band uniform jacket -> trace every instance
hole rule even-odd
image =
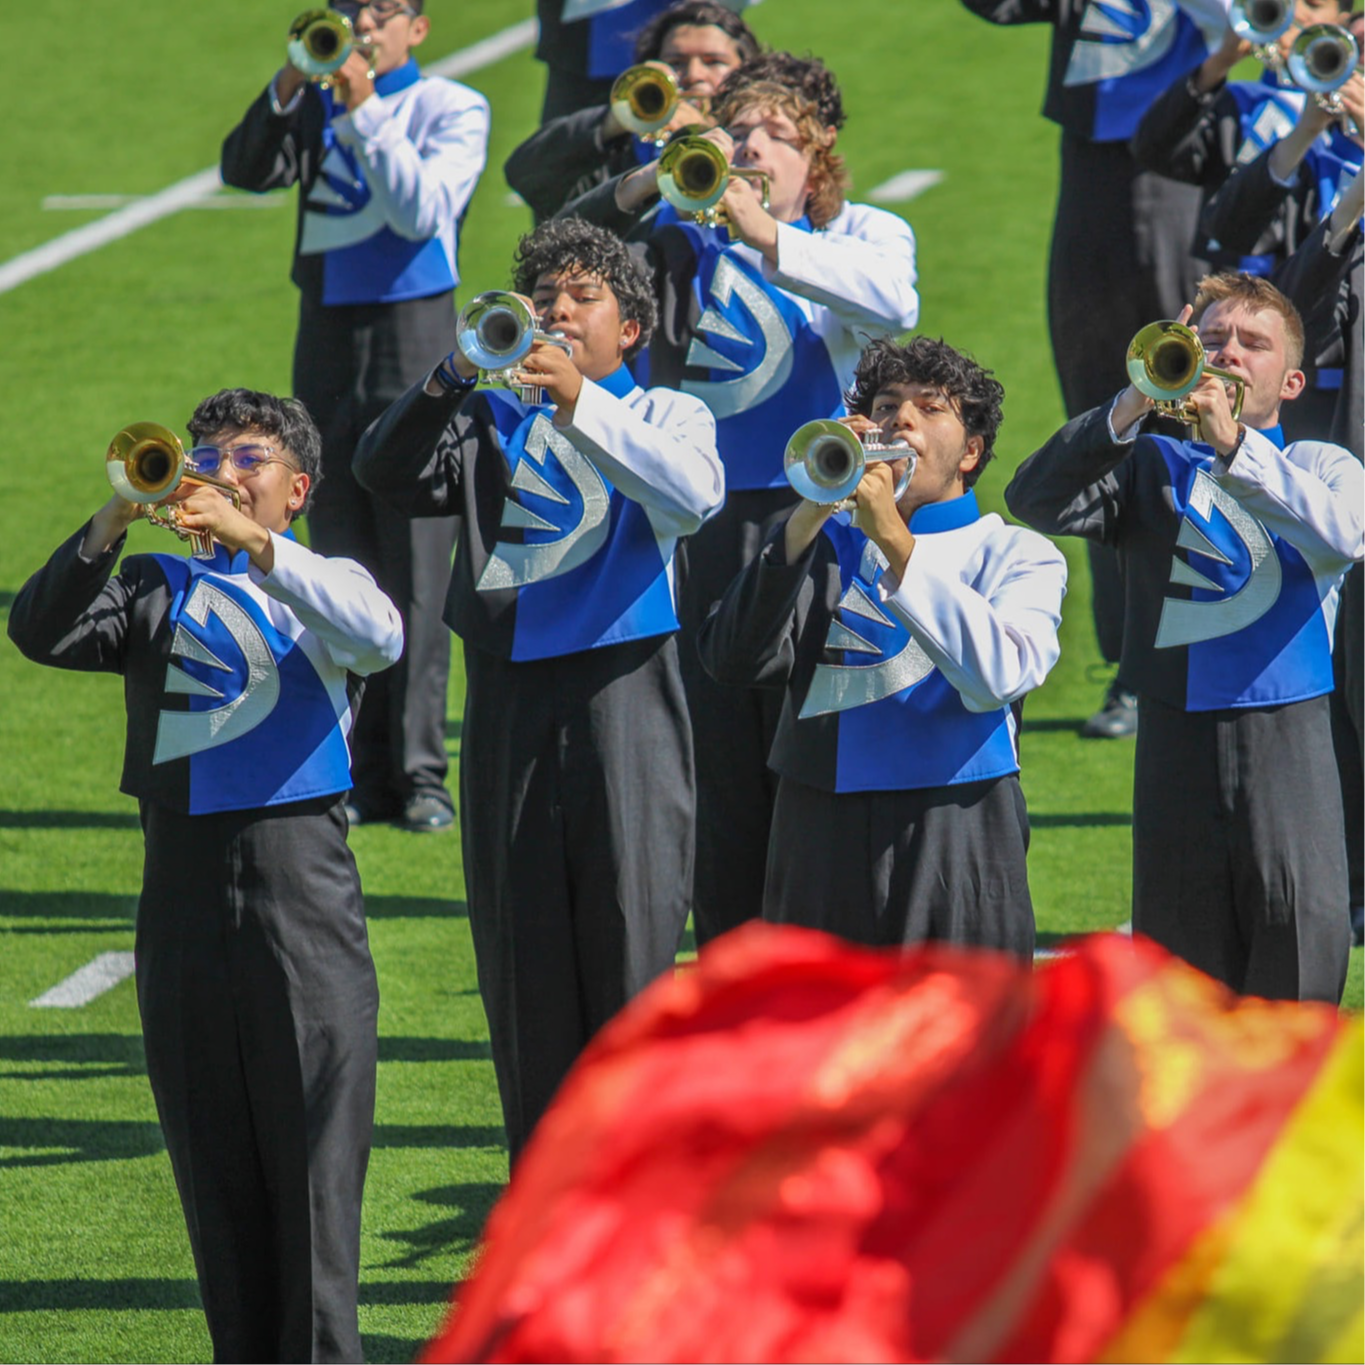
[[[459,282],[457,263],[459,226],[485,163],[489,123],[488,103],[481,94],[456,82],[421,75],[413,59],[376,79],[375,94],[351,111],[330,91],[308,83],[286,107],[277,103],[272,82],[222,144],[221,171],[225,184],[256,192],[299,186],[297,230],[292,278],[308,301],[327,305],[376,304],[428,297],[452,290]]]
[[[1066,580],[1065,559],[1047,539],[992,514],[981,517],[972,491],[962,497],[917,508],[909,524],[917,539],[903,581],[893,589],[884,580],[885,561],[878,547],[838,512],[795,564],[785,562],[785,524],[779,524],[703,626],[699,647],[707,670],[721,683],[785,689],[784,706],[769,764],[780,775],[832,792],[928,788],[989,779],[1018,771],[1017,719],[1010,705],[1041,684],[1059,656],[1058,630]]]
[[[493,389],[430,396],[419,382],[367,431],[356,451],[354,469],[361,484],[408,516],[461,515],[462,525],[444,619],[468,644],[511,660],[554,657],[629,640],[671,633],[678,628],[672,562],[677,539],[695,531],[724,501],[724,476],[715,450],[714,419],[701,401],[666,389],[640,389],[623,366],[600,382],[584,379],[571,426],[555,426],[552,407],[529,407],[505,391]]]
[[[1276,706],[1332,691],[1331,643],[1340,583],[1347,568],[1365,552],[1365,478],[1360,464],[1340,446],[1305,439],[1279,449],[1280,430],[1247,431],[1229,466],[1209,446],[1162,436],[1111,432],[1108,405],[1075,418],[1021,465],[1004,496],[1013,515],[1047,534],[1080,536],[1116,546],[1124,571],[1125,616],[1120,674],[1131,688],[1172,708],[1190,711]]]
[[[93,560],[82,553],[83,527],[22,588],[12,607],[8,633],[25,655],[36,662],[74,670],[122,674],[127,716],[122,792],[190,815],[265,807],[348,791],[351,784],[348,739],[364,676],[390,666],[401,654],[404,635],[397,611],[363,568],[351,560],[317,556],[286,534],[273,534],[275,561],[269,576],[252,565],[247,555],[216,544],[212,561],[160,553],[129,556],[113,574],[124,539]]]

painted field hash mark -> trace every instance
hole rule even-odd
[[[105,952],[29,1003],[35,1008],[77,1008],[89,1003],[133,974],[134,968],[134,954],[130,952]]]
[[[872,202],[887,203],[903,202],[912,199],[943,180],[943,171],[925,169],[921,170],[908,170],[890,178],[872,189],[867,196]]]

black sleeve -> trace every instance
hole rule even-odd
[[[1172,83],[1147,109],[1130,144],[1134,159],[1144,168],[1171,179],[1212,189],[1221,184],[1232,170],[1241,136],[1241,117],[1235,99],[1227,93],[1226,84],[1202,98],[1189,89],[1194,71]]]
[[[1112,545],[1117,540],[1127,489],[1125,463],[1134,443],[1115,443],[1108,432],[1108,404],[1074,418],[1020,465],[1004,494],[1006,505],[1015,519],[1047,535],[1071,535]]]
[[[539,218],[551,217],[572,197],[586,178],[606,174],[614,144],[605,145],[599,137],[599,128],[606,111],[606,106],[595,106],[556,118],[543,125],[513,151],[504,164],[504,173],[509,186],[516,191]]]
[[[81,552],[89,523],[55,550],[49,561],[24,584],[12,604],[8,624],[8,635],[22,653],[35,663],[81,671],[123,673],[131,604],[136,592],[136,576],[132,572],[111,576],[127,537],[94,559],[87,559]]]
[[[1055,22],[1057,18],[1057,0],[960,0],[966,9],[989,22],[1001,25],[1041,22]]]
[[[479,436],[469,416],[461,410],[473,393],[472,389],[434,396],[425,393],[426,375],[377,418],[363,434],[353,455],[352,470],[359,484],[407,517],[460,515],[463,477],[467,459],[472,459]]]
[[[703,624],[697,641],[704,670],[720,684],[780,689],[788,683],[797,657],[797,643],[813,612],[825,599],[816,587],[834,556],[825,536],[820,535],[795,564],[787,564],[784,551],[785,518],[773,527],[760,553],[736,577]],[[829,624],[826,620],[820,627],[822,641]]]
[[[1200,219],[1200,230],[1227,251],[1244,254],[1253,252],[1263,234],[1285,210],[1295,193],[1295,187],[1280,185],[1270,173],[1268,165],[1273,146],[1251,162],[1236,169],[1205,205]],[[1301,165],[1299,172],[1301,180],[1304,169]]]
[[[311,87],[306,88],[291,112],[281,115],[274,114],[269,86],[248,109],[242,120],[223,142],[220,159],[220,173],[224,183],[237,188],[257,192],[290,187],[304,177],[304,160],[314,126],[320,133],[321,121],[320,105],[314,109],[319,97]]]
[[[1274,283],[1299,308],[1307,333],[1330,333],[1334,327],[1343,330],[1350,324],[1348,291],[1344,287],[1353,268],[1358,270],[1362,248],[1361,224],[1355,225],[1341,252],[1334,255],[1328,247],[1331,231],[1330,218],[1325,218],[1298,248],[1275,271],[1272,277]]]

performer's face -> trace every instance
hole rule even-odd
[[[963,475],[975,467],[982,450],[982,437],[967,435],[957,403],[935,385],[913,382],[895,382],[887,384],[874,395],[869,417],[881,427],[881,439],[885,444],[905,443],[916,453],[916,468],[898,506],[906,517],[917,507],[959,496],[964,492]],[[894,469],[898,479],[904,471],[898,464]]]
[[[405,6],[395,6],[392,0],[378,0],[377,4],[367,3],[359,6],[352,0],[343,0],[334,6],[350,18],[357,36],[371,44],[373,70],[377,76],[396,70],[406,63],[412,50],[426,38],[429,28],[427,16],[414,14]]]
[[[212,476],[235,487],[239,493],[242,512],[251,520],[271,531],[282,532],[302,507],[310,484],[309,476],[296,469],[293,453],[281,444],[279,438],[253,428],[227,427],[206,436],[196,443],[196,448],[216,447],[222,455]],[[238,450],[245,450],[254,455],[265,454],[265,460],[249,472],[238,469],[230,456]]]
[[[735,166],[755,169],[768,175],[770,213],[778,222],[793,222],[803,214],[809,193],[808,179],[812,158],[791,118],[780,110],[750,107],[737,114],[725,129],[735,142],[733,161]]]
[[[685,96],[694,99],[714,96],[726,76],[741,64],[741,56],[735,41],[719,27],[712,25],[683,25],[671,28],[664,38],[659,53],[659,59],[673,69]]]
[[[1303,371],[1290,367],[1287,358],[1287,339],[1283,316],[1272,310],[1257,311],[1240,301],[1228,300],[1212,303],[1198,321],[1198,333],[1206,351],[1207,364],[1235,375],[1246,385],[1241,419],[1250,427],[1266,427],[1276,424],[1281,403],[1296,398],[1304,385]]]
[[[548,272],[539,278],[532,292],[532,299],[539,317],[541,330],[560,334],[571,343],[573,363],[586,378],[599,380],[614,372],[621,364],[624,353],[632,347],[640,334],[639,322],[621,319],[618,300],[610,285],[596,274],[571,266],[561,273]]]

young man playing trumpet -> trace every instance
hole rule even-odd
[[[650,380],[702,397],[716,413],[719,449],[726,466],[727,503],[720,515],[687,545],[683,591],[684,673],[693,723],[698,779],[698,842],[694,913],[699,944],[760,913],[774,788],[767,764],[778,716],[772,695],[718,687],[700,668],[693,643],[708,610],[761,545],[764,522],[795,499],[782,471],[786,437],[802,420],[837,416],[864,342],[914,326],[918,315],[914,235],[908,223],[885,210],[846,201],[844,167],[835,149],[843,110],[836,81],[821,62],[768,54],[733,73],[714,112],[718,126],[704,136],[728,164],[754,175],[729,179],[721,203],[729,228],[701,225],[660,199],[656,162],[570,205],[621,230],[639,227],[662,319],[646,359]],[[753,68],[784,74],[782,80],[748,78]],[[766,207],[757,179],[767,179]]]
[[[1291,303],[1264,279],[1243,273],[1207,277],[1179,321],[1195,321],[1209,364],[1232,378],[1203,372],[1188,399],[1200,439],[1182,440],[1142,433],[1154,401],[1131,383],[1118,398],[1073,420],[1022,465],[1004,495],[1012,513],[1042,532],[1083,536],[1116,547],[1125,574],[1124,673],[1140,696],[1133,823],[1133,927],[1239,992],[1277,998],[1340,1000],[1348,959],[1344,833],[1327,706],[1333,685],[1331,642],[1340,585],[1346,570],[1365,553],[1365,480],[1350,452],[1318,440],[1282,444],[1280,407],[1302,392],[1303,325]],[[1233,417],[1232,380],[1244,388],[1240,420]]]
[[[365,493],[350,473],[355,444],[363,430],[452,344],[458,247],[462,221],[485,162],[490,113],[484,96],[462,84],[420,74],[414,54],[429,33],[422,0],[336,0],[330,11],[351,21],[357,43],[324,88],[287,60],[222,145],[221,171],[224,183],[259,193],[298,185],[298,222],[292,277],[301,294],[292,388],[320,424],[327,477],[309,517],[310,543],[327,554],[345,554],[365,564],[403,611],[408,639],[403,660],[367,694],[354,737],[356,785],[348,809],[353,823],[393,822],[414,833],[452,827],[445,735],[450,643],[438,616],[457,528],[451,519],[402,520]]]
[[[181,531],[212,535],[212,559],[161,553],[132,555],[113,573],[129,526],[144,509],[116,494],[22,588],[11,609],[9,634],[27,658],[55,667],[122,674],[128,719],[122,790],[138,799],[146,849],[136,935],[136,978],[148,1073],[187,1225],[216,1361],[355,1361],[362,1358],[357,1316],[361,1200],[374,1118],[378,999],[357,870],[347,845],[348,735],[363,678],[391,665],[403,647],[399,614],[360,564],[316,555],[293,539],[289,523],[304,511],[320,471],[319,436],[301,403],[237,388],[205,399],[190,419],[190,465],[237,492],[240,511],[217,488],[182,486],[171,511]]]
[[[678,666],[673,548],[719,508],[725,493],[712,416],[701,400],[672,390],[639,388],[623,363],[648,341],[656,316],[646,281],[618,238],[589,224],[547,223],[519,244],[513,288],[530,297],[543,329],[570,349],[537,341],[515,377],[543,387],[544,400],[532,406],[498,389],[475,391],[479,370],[459,347],[369,429],[356,452],[355,477],[405,516],[461,515],[462,533],[447,596],[445,620],[463,640],[467,692],[461,744],[461,820],[469,914],[511,1155],[517,1157],[564,1075],[591,1035],[635,993],[671,966],[690,903],[694,811],[691,736]]]
[[[867,464],[849,512],[804,500],[776,526],[701,629],[700,656],[717,683],[780,691],[782,714],[770,760],[778,779],[763,898],[764,918],[822,929],[868,945],[895,945],[937,939],[1005,950],[1030,960],[1035,926],[1026,873],[1027,817],[1018,779],[1017,707],[1055,664],[1067,566],[1059,552],[1041,536],[980,512],[972,489],[993,455],[1004,390],[987,371],[943,342],[919,336],[906,345],[873,341],[858,362],[844,425],[906,450]]]

